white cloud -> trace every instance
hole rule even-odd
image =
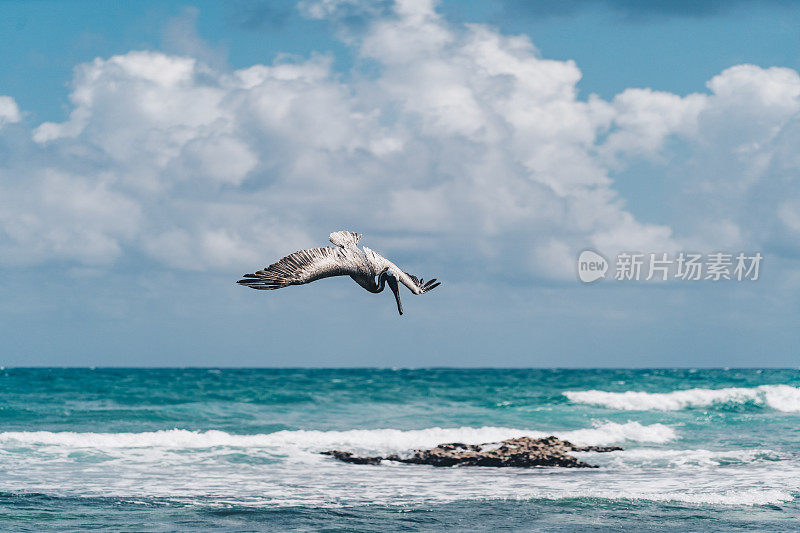
[[[3,124],[14,123],[21,121],[21,115],[18,107],[14,99],[8,96],[0,96],[0,128]]]
[[[577,251],[590,246],[610,255],[620,250],[669,251],[684,243],[713,246],[764,242],[783,231],[796,232],[800,194],[796,192],[797,150],[798,74],[790,69],[763,69],[746,65],[729,69],[709,81],[710,94],[680,95],[632,88],[608,102],[597,97],[578,100],[579,67],[573,62],[543,59],[527,37],[508,37],[485,25],[451,26],[425,1],[400,1],[389,16],[375,17],[351,43],[362,58],[378,65],[378,75],[344,77],[334,71],[330,56],[288,59],[231,72],[193,58],[135,51],[82,65],[76,70],[70,118],[62,123],[44,123],[34,130],[27,151],[0,168],[0,251],[14,253],[21,263],[65,260],[91,264],[113,261],[125,252],[142,253],[173,269],[253,269],[295,248],[322,244],[329,231],[346,228],[383,237],[390,255],[414,250],[429,254],[429,262],[446,260],[464,264],[467,277],[515,271],[520,275],[570,278]],[[688,225],[689,217],[677,216],[674,228],[637,221],[613,188],[611,173],[639,156],[653,160],[695,202],[704,202],[704,214]],[[744,228],[743,211],[757,189],[770,180],[772,186],[760,235]],[[305,2],[307,13],[325,18],[355,2]],[[0,122],[20,120],[13,100],[0,98]],[[688,155],[681,158],[669,152],[670,138],[686,143]]]
[[[725,70],[707,83],[711,94],[680,97],[641,91],[637,96],[635,118],[628,130],[629,139],[623,139],[622,134],[611,134],[604,148],[611,146],[622,152],[628,147],[640,148],[643,153],[660,154],[673,192],[673,200],[683,206],[682,217],[676,217],[675,224],[685,236],[685,241],[700,249],[760,249],[779,254],[792,249],[791,255],[800,251],[796,237],[786,233],[794,231],[794,214],[800,198],[800,159],[795,148],[800,140],[800,74],[789,68],[763,68],[752,65],[738,65]],[[670,136],[681,143],[679,148],[683,153],[670,158],[664,144]],[[626,95],[627,91],[615,99],[615,104]],[[657,108],[655,113],[643,111]]]
[[[708,102],[707,95],[693,94],[683,98],[675,94],[647,89],[628,89],[614,98],[612,104],[614,108],[613,123],[617,129],[610,134],[602,147],[602,151],[615,157],[622,155],[640,155],[648,157],[658,156],[665,140],[671,135],[689,135],[696,134],[698,116],[705,108]]]
[[[89,265],[107,263],[118,257],[122,251],[122,246],[134,237],[141,222],[140,206],[120,192],[112,191],[102,175],[93,181],[55,168],[32,169],[29,173],[19,174],[0,171],[2,200],[0,204],[0,230],[1,262],[5,264],[25,264],[66,259]]]

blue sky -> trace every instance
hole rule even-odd
[[[0,2],[0,335],[5,341],[0,365],[269,366],[797,366],[799,310],[800,162],[794,154],[800,135],[800,5],[790,1],[716,3],[599,1],[547,2],[277,2],[133,2],[116,5],[93,2]],[[240,273],[255,270],[298,248],[325,245],[330,230],[362,231],[365,243],[419,276],[443,279],[442,288],[420,298],[405,294],[406,315],[397,317],[389,294],[370,295],[344,278],[264,294],[234,285]],[[620,250],[761,252],[766,256],[758,282],[578,283],[574,260],[585,247],[612,257]]]

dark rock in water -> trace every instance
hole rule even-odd
[[[379,464],[385,460],[416,464],[423,464],[442,467],[458,465],[500,467],[523,467],[552,466],[582,468],[595,468],[595,466],[578,460],[567,452],[606,452],[622,450],[619,446],[577,446],[551,435],[550,437],[535,439],[528,437],[509,439],[501,442],[472,445],[457,443],[441,444],[431,449],[415,450],[410,457],[401,457],[397,455],[366,457],[353,456],[352,452],[336,450],[321,452],[345,462],[357,464]]]
[[[325,455],[331,455],[342,461],[355,464],[378,464],[385,458],[379,457],[360,457],[354,456],[351,452],[336,450],[332,450],[330,451],[320,452]]]

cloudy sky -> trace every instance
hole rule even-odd
[[[28,2],[0,1],[0,333],[3,365],[249,366],[797,366],[800,337],[800,4],[791,1],[723,2],[576,0],[565,2],[503,2],[315,0],[296,2]],[[300,248],[324,245],[331,230],[361,231],[364,243],[422,278],[438,277],[444,285],[423,297],[404,295],[406,315],[398,317],[390,294],[370,295],[344,277],[274,292],[253,291],[234,285],[237,278]],[[599,251],[613,262],[617,253],[763,253],[759,280],[638,282],[607,279],[586,286],[576,279],[576,257],[584,248]]]

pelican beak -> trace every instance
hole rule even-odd
[[[398,282],[396,277],[390,273],[387,277],[387,283],[394,294],[396,301],[399,313],[401,315],[403,314],[403,310],[399,292]]]

